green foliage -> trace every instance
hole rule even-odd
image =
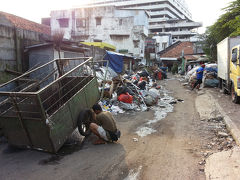
[[[217,44],[221,41],[227,37],[239,36],[240,34],[240,0],[236,0],[232,2],[227,6],[227,7],[223,9],[225,12],[224,14],[220,16],[216,23],[209,27],[207,29],[205,33],[205,43],[204,50],[210,60],[215,61],[217,60]]]

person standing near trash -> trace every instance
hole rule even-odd
[[[205,67],[204,63],[203,65],[202,63],[201,67],[198,68],[196,72],[197,78],[197,80],[192,88],[193,91],[194,89],[195,88],[199,85],[200,86],[202,82],[203,74]]]
[[[187,70],[188,68],[188,72],[191,71],[192,67],[191,63],[190,66],[189,64]]]
[[[90,129],[99,139],[92,144],[105,144],[106,142],[110,142],[117,141],[120,137],[120,132],[117,128],[115,119],[114,118],[110,112],[106,111],[103,112],[101,107],[99,104],[95,104],[92,108],[94,112],[93,119],[94,122],[90,123]]]

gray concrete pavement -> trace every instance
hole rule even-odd
[[[223,151],[212,155],[206,160],[205,171],[206,176],[206,180],[213,180],[217,179],[222,180],[236,180],[240,179],[240,147],[235,147],[234,149],[227,151]]]

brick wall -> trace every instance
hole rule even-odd
[[[192,42],[182,42],[180,43],[175,46],[173,44],[173,47],[168,50],[167,50],[161,55],[162,59],[163,57],[178,58],[182,56],[182,52],[183,50],[185,55],[188,54],[194,54],[194,46]]]

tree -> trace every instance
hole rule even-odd
[[[232,2],[227,6],[227,7],[223,9],[225,13],[219,17],[219,19],[212,26],[208,27],[205,33],[205,38],[206,44],[205,42],[204,50],[210,60],[215,61],[217,60],[217,44],[221,41],[227,37],[231,37],[240,35],[240,0],[236,0]]]
[[[61,30],[57,30],[53,32],[53,39],[54,45],[58,52],[59,60],[57,61],[56,62],[59,73],[59,76],[62,76],[63,74],[63,62],[61,60],[61,48],[60,48],[63,41],[64,35],[64,31],[60,29]]]

